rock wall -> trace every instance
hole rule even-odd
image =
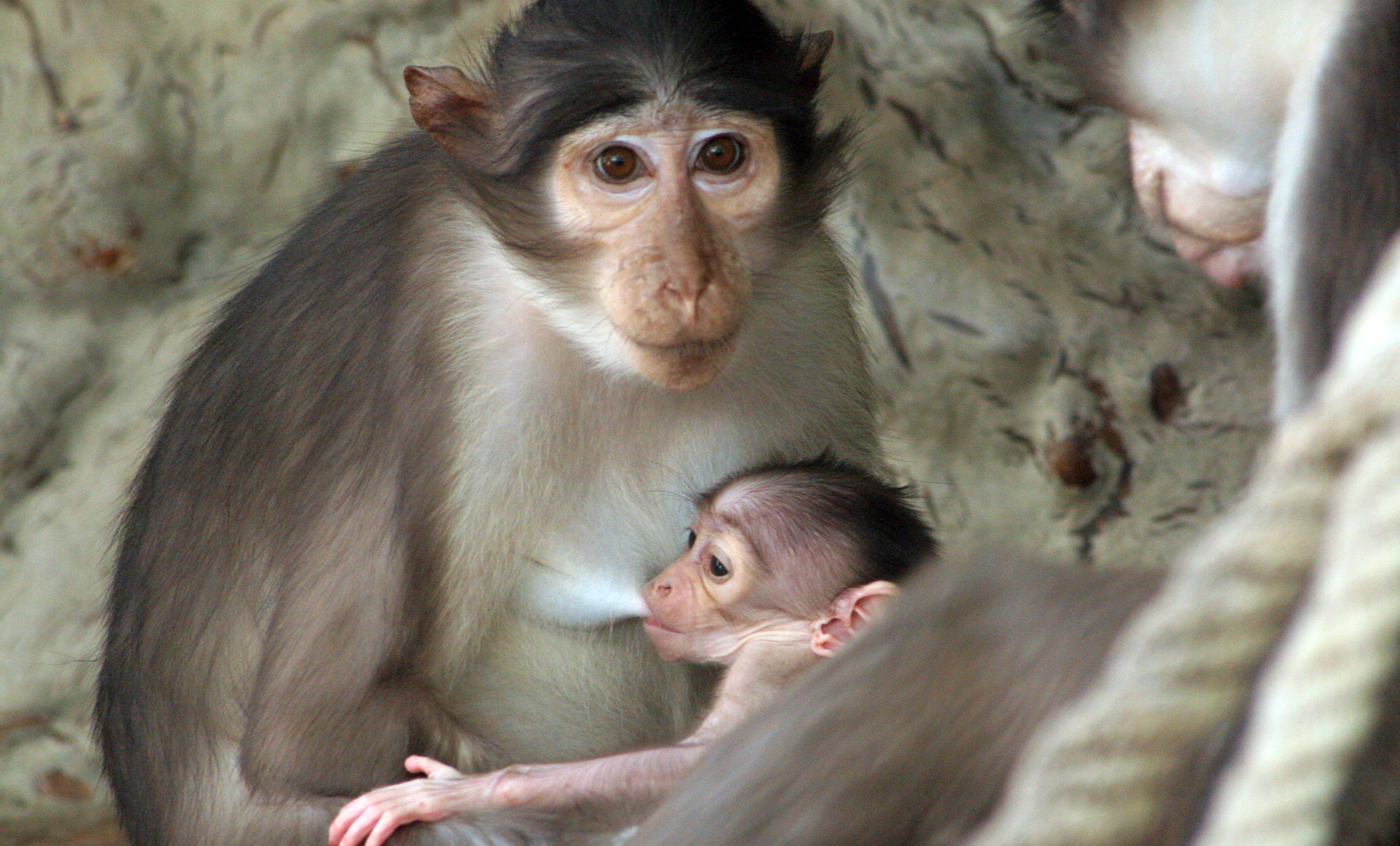
[[[125,486],[159,412],[164,384],[221,301],[249,276],[299,214],[380,141],[410,128],[398,74],[404,64],[468,61],[516,3],[497,0],[0,0],[0,422],[0,843],[116,843],[88,721],[113,533]],[[850,188],[834,220],[865,293],[868,334],[882,393],[887,449],[901,471],[922,487],[945,542],[953,548],[989,541],[1042,552],[1066,563],[1159,567],[1239,490],[1266,422],[1268,337],[1257,296],[1214,289],[1146,232],[1130,201],[1121,123],[1112,115],[1083,105],[1014,0],[773,0],[768,7],[785,22],[833,28],[839,37],[828,66],[827,108],[860,130]]]

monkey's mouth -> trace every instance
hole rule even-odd
[[[644,627],[654,628],[667,633],[680,635],[684,633],[669,627],[663,624],[654,616],[649,616],[643,619],[643,623]]]
[[[633,338],[627,337],[629,343],[650,354],[669,357],[695,359],[704,359],[725,352],[732,347],[738,334],[737,329],[713,340],[698,340],[673,343],[651,343]]]
[[[640,375],[659,386],[674,390],[688,391],[700,388],[714,380],[726,367],[735,349],[738,333],[737,329],[718,338],[659,344],[645,342],[624,334],[632,364]]]

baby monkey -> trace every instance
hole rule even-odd
[[[860,468],[824,456],[806,462],[768,465],[734,475],[698,496],[685,553],[645,586],[645,630],[664,659],[726,666],[709,711],[693,734],[671,746],[639,750],[585,761],[511,766],[487,774],[465,774],[441,762],[417,754],[406,759],[405,769],[427,777],[377,789],[347,803],[330,827],[331,846],[381,846],[396,829],[411,822],[440,820],[464,812],[506,808],[581,813],[620,827],[649,811],[685,775],[709,744],[768,703],[801,672],[851,639],[897,591],[895,583],[936,550],[931,532],[911,504],[908,490],[887,484]]]

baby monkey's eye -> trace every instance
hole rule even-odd
[[[688,549],[693,547],[697,538],[696,532],[693,529],[688,531],[686,545]]]
[[[730,570],[716,557],[711,556],[708,565],[708,569],[711,575],[717,579],[724,579],[730,575]]]

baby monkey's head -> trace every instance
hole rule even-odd
[[[863,469],[825,455],[805,462],[769,464],[734,475],[696,497],[696,514],[689,531],[687,551],[646,586],[647,631],[664,658],[728,664],[743,644],[804,624],[811,630],[810,648],[823,656],[851,637],[896,590],[894,584],[936,551],[933,535],[914,507],[910,490],[889,484]]]

